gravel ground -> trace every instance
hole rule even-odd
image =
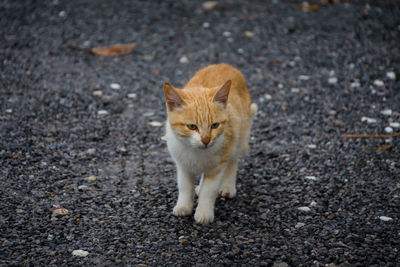
[[[400,131],[400,2],[395,0],[369,1],[311,1],[307,11],[293,1],[220,1],[217,7],[207,11],[197,1],[71,1],[34,1],[0,0],[0,193],[0,265],[38,266],[75,265],[99,266],[106,265],[194,265],[337,266],[400,266],[400,138],[360,139],[341,139],[341,133],[382,134]],[[234,200],[217,199],[214,222],[206,226],[195,224],[193,217],[177,218],[171,214],[177,195],[174,166],[162,139],[165,115],[162,83],[168,81],[179,87],[200,67],[217,62],[227,62],[237,67],[245,74],[253,99],[259,106],[253,129],[249,156],[242,161],[238,176],[238,195]],[[131,54],[119,57],[103,57],[68,49],[68,45],[95,47],[136,41],[137,49]]]

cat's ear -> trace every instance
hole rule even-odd
[[[181,97],[178,93],[173,87],[172,85],[168,83],[164,83],[164,92],[168,109],[170,111],[172,111],[183,106],[185,103]]]
[[[231,86],[231,80],[228,80],[217,92],[214,96],[213,101],[221,104],[225,107],[226,107],[228,100],[229,93]]]

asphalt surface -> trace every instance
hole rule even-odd
[[[1,0],[0,8],[0,265],[54,266],[173,265],[340,266],[400,266],[400,138],[341,138],[341,134],[386,134],[400,132],[400,2],[395,0],[369,1],[310,1],[308,7],[294,6],[302,1],[220,1],[217,7],[206,11],[198,1],[27,1]],[[218,62],[230,63],[244,72],[253,100],[260,107],[253,125],[250,154],[241,162],[238,174],[238,196],[233,200],[217,199],[214,222],[209,225],[197,225],[192,217],[178,218],[171,215],[177,196],[174,165],[161,138],[166,117],[162,88],[164,81],[180,87],[201,67]],[[137,47],[133,53],[119,57],[103,57],[69,49],[68,45],[92,48],[136,41]]]

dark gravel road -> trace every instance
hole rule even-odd
[[[0,0],[0,265],[39,266],[187,265],[344,266],[400,266],[400,138],[342,139],[340,134],[387,134],[400,132],[400,2],[395,0],[369,1],[310,1],[308,7],[294,5],[302,2],[276,0],[254,1],[220,1],[217,7],[205,11],[201,1],[78,1],[44,0],[40,1]],[[197,225],[192,216],[178,219],[171,214],[177,195],[174,166],[162,139],[165,115],[162,85],[166,80],[179,88],[198,69],[206,65],[221,62],[229,63],[240,69],[246,77],[253,99],[259,106],[253,129],[249,156],[242,161],[238,176],[238,196],[232,200],[218,199],[215,212],[216,221],[209,225]],[[79,51],[68,49],[68,45],[95,47],[136,41],[137,47],[132,54],[119,57],[102,57]]]

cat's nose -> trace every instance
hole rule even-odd
[[[208,136],[204,137],[202,137],[201,140],[203,144],[207,146],[208,145],[210,141],[210,137]]]

